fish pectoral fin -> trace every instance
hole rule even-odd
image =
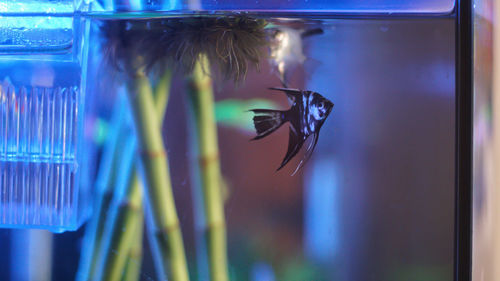
[[[287,152],[281,164],[277,170],[278,171],[284,167],[298,152],[304,143],[305,139],[297,134],[295,129],[291,125],[289,133],[289,142]]]

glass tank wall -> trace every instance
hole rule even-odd
[[[370,14],[390,14],[394,13],[415,14],[448,14],[454,9],[455,1],[451,0],[421,0],[415,1],[407,0],[401,1],[393,0],[371,1],[355,0],[357,1],[350,1],[302,0],[274,1],[244,0],[186,0],[182,1],[168,0],[154,0],[150,1],[134,0],[100,0],[94,2],[94,11],[118,12],[131,11],[137,12],[172,11],[179,12],[183,11],[187,12],[198,11],[237,11],[270,12],[280,13],[287,12],[311,12],[320,14],[331,13],[335,13],[342,14],[351,13],[363,15]]]
[[[273,24],[306,29],[322,28],[324,33],[304,39],[304,54],[307,59],[290,74],[289,87],[316,91],[336,104],[322,128],[317,147],[304,167],[291,176],[304,154],[300,153],[282,170],[275,172],[287,150],[289,133],[286,125],[264,139],[250,142],[255,135],[251,124],[252,114],[245,111],[264,105],[284,109],[289,107],[285,94],[270,91],[268,87],[281,87],[279,76],[271,64],[263,60],[260,71],[250,70],[244,81],[237,85],[230,81],[218,80],[213,84],[219,128],[218,132],[221,170],[223,175],[230,273],[234,280],[412,280],[452,280],[453,251],[454,169],[454,19],[376,20],[318,20],[304,18],[291,20],[271,20]],[[179,217],[184,233],[187,258],[194,280],[205,280],[209,271],[203,244],[198,238],[203,232],[203,212],[198,205],[202,199],[192,174],[198,160],[192,153],[192,130],[188,93],[182,73],[174,74],[163,130],[170,166],[171,179]],[[157,279],[151,258],[145,255],[143,277]],[[96,94],[104,96],[110,92],[108,83]],[[230,107],[231,102],[239,107]]]
[[[31,247],[24,258],[13,245],[19,245],[20,233],[6,230],[0,231],[0,246],[13,247],[0,261],[0,279],[16,279],[16,269],[6,261],[29,259],[33,267],[51,267],[43,280],[139,280],[187,280],[174,277],[182,266],[162,265],[160,257],[176,255],[183,251],[190,280],[221,280],[212,275],[218,266],[233,280],[346,280],[453,280],[455,143],[455,34],[454,1],[374,1],[369,5],[361,1],[310,1],[281,2],[205,1],[194,3],[164,3],[160,1],[95,1],[89,10],[78,14],[90,22],[88,69],[84,66],[84,57],[70,56],[65,46],[78,44],[67,29],[47,30],[58,34],[48,63],[32,63],[32,59],[15,60],[7,55],[0,69],[4,81],[18,93],[39,93],[22,79],[52,79],[50,96],[62,95],[61,105],[71,91],[80,103],[75,110],[90,110],[80,89],[97,98],[91,108],[101,116],[77,132],[94,136],[98,152],[98,164],[81,167],[93,176],[79,187],[90,189],[94,208],[89,220],[77,231],[54,235],[50,240],[53,246],[41,249],[52,261],[52,265],[36,261]],[[287,110],[303,97],[289,100],[284,92],[270,89],[284,86],[318,93],[335,104],[319,131],[316,148],[306,151],[314,137],[309,137],[301,151],[279,171],[295,129],[288,122],[264,138],[251,141],[256,135],[253,109]],[[191,26],[211,27],[214,22],[228,26],[216,42],[200,40],[213,37],[191,33]],[[244,39],[256,45],[240,44],[225,37],[235,27],[230,17],[252,34]],[[221,248],[227,253],[227,269],[214,264]],[[228,60],[234,58],[258,58],[258,67],[249,59],[246,66]],[[185,249],[166,247],[173,240],[160,240],[165,231],[169,236]],[[195,16],[189,8],[206,11],[216,10],[215,15]],[[0,40],[9,51],[26,44]],[[71,149],[76,155],[92,157],[91,150]],[[202,52],[191,64],[184,54]],[[8,119],[19,105],[13,104],[4,112]],[[34,53],[48,45],[34,42]],[[406,18],[391,17],[391,13],[412,14]],[[162,184],[162,178],[169,181],[158,191],[151,187]],[[253,12],[234,16],[228,10]],[[211,59],[214,54],[222,57],[222,65]],[[254,33],[255,29],[264,33],[262,42]],[[228,50],[239,52],[244,53],[220,55]],[[199,63],[207,56],[211,65]],[[27,164],[16,162],[21,172]],[[211,117],[217,126],[209,130]],[[37,237],[27,236],[37,246]],[[171,230],[179,230],[183,235],[178,237]],[[215,231],[225,227],[225,234]],[[165,213],[166,226],[161,221]]]

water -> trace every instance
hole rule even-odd
[[[305,62],[294,66],[288,77],[290,87],[317,91],[336,104],[321,131],[318,144],[309,161],[295,176],[291,176],[303,152],[280,172],[275,172],[286,152],[288,139],[287,124],[261,141],[248,142],[255,134],[251,123],[252,115],[245,110],[266,106],[285,109],[290,106],[284,95],[266,88],[282,86],[274,64],[266,58],[261,61],[260,70],[250,67],[245,80],[237,85],[214,76],[214,90],[218,120],[219,155],[222,175],[231,280],[452,280],[453,252],[455,86],[454,75],[454,19],[449,17],[396,19],[384,18],[365,19],[316,17],[298,13],[292,18],[270,18],[267,13],[255,14],[277,26],[299,29],[323,28],[324,33],[303,39]],[[43,216],[49,224],[64,223],[74,212],[71,194],[77,189],[79,141],[62,132],[78,132],[76,121],[67,122],[76,110],[82,110],[82,83],[104,101],[98,106],[103,116],[109,117],[115,98],[123,88],[124,78],[101,64],[106,55],[101,49],[90,54],[90,60],[99,62],[89,66],[88,81],[65,77],[48,87],[31,87],[29,82],[11,81],[21,102],[36,104],[46,92],[67,111],[48,110],[55,125],[42,133],[52,137],[31,138],[30,126],[18,126],[20,130],[10,131],[0,150],[3,187],[12,187],[0,195],[0,202],[8,201],[3,207],[15,210],[9,214],[11,223],[43,224],[40,220]],[[204,250],[207,246],[203,240],[204,216],[200,186],[195,174],[198,161],[193,148],[193,117],[188,109],[188,95],[182,71],[177,71],[173,77],[169,102],[162,128],[163,137],[169,159],[171,180],[192,280],[207,280],[209,269]],[[79,255],[80,249],[73,244],[83,233],[69,233],[56,237],[64,247],[56,248],[56,262]],[[140,280],[158,280],[148,242],[144,241]],[[116,15],[105,13],[90,13],[93,27],[124,19],[134,22],[144,14],[137,13]],[[6,101],[1,104],[9,109],[0,118],[15,124],[29,124],[46,115],[39,111],[28,120],[15,119],[20,107]],[[75,277],[77,258],[71,260],[72,270],[53,272],[53,280],[65,280]],[[221,109],[228,101],[239,105],[229,113]],[[18,202],[28,202],[29,208],[11,208]],[[67,46],[68,41],[63,34],[57,46]],[[49,179],[73,184],[48,184]],[[150,13],[147,17],[165,17],[160,13]],[[77,66],[74,76],[78,77],[83,71]],[[34,190],[17,188],[13,182]],[[43,76],[46,71],[26,76]],[[93,38],[95,45],[104,38]],[[65,48],[56,47],[51,50],[57,52]],[[35,184],[21,184],[28,179]]]
[[[322,27],[324,34],[304,39],[304,54],[308,59],[290,74],[290,87],[317,91],[335,103],[335,107],[321,131],[318,144],[311,159],[297,175],[291,176],[303,153],[299,154],[283,171],[274,172],[285,155],[288,139],[288,130],[285,126],[261,141],[248,142],[255,135],[251,123],[252,115],[244,111],[258,106],[252,104],[254,99],[285,109],[289,106],[284,95],[266,89],[281,85],[276,70],[266,59],[262,62],[260,71],[250,68],[245,81],[236,86],[231,82],[215,79],[215,101],[239,100],[245,103],[230,121],[219,120],[219,142],[221,166],[227,200],[225,205],[228,234],[230,272],[235,280],[452,280],[453,251],[454,164],[454,21],[450,18],[394,20],[386,19],[324,19],[300,17],[291,19],[270,19],[273,24],[305,29]],[[177,208],[184,233],[189,266],[194,269],[193,280],[205,280],[208,269],[199,236],[203,228],[203,211],[196,207],[201,197],[191,173],[197,162],[190,145],[192,136],[187,97],[182,74],[177,72],[174,78],[163,128]],[[157,280],[151,259],[146,255],[140,278]],[[110,84],[97,91],[109,93]],[[113,19],[95,22],[101,24]],[[112,82],[119,84],[121,78]]]

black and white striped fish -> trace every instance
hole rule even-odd
[[[321,127],[333,108],[334,104],[323,96],[316,92],[285,88],[269,88],[272,90],[284,91],[293,104],[290,109],[285,111],[264,109],[253,109],[254,115],[253,120],[257,135],[253,140],[257,140],[266,137],[287,122],[290,122],[288,150],[285,157],[277,170],[283,168],[299,151],[308,137],[312,135],[313,139],[307,149],[306,156],[301,161],[294,173],[301,167],[305,160],[309,158],[317,143]]]

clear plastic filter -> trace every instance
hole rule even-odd
[[[77,133],[78,109],[80,104],[80,96],[78,87],[59,87],[51,88],[22,86],[17,89],[7,81],[0,85],[1,104],[0,129],[3,133],[3,144],[0,148],[0,154],[5,161],[15,160],[40,162],[55,161],[63,163],[75,161],[75,148]]]
[[[76,229],[83,221],[88,210],[87,194],[88,186],[80,184],[87,175],[88,157],[85,152],[88,142],[84,135],[84,126],[89,118],[85,103],[88,98],[85,92],[86,75],[86,43],[87,23],[79,18],[74,18],[71,14],[57,15],[57,4],[64,8],[60,13],[68,13],[68,1],[56,1],[49,13],[35,16],[21,13],[5,13],[0,19],[0,227],[25,228],[42,228],[57,232]],[[29,2],[35,6],[39,2]],[[28,2],[22,2],[29,8]],[[8,2],[12,5],[17,1]],[[38,33],[44,34],[43,39]]]
[[[0,177],[1,181],[0,198],[0,223],[7,225],[34,225],[47,226],[58,225],[62,226],[70,224],[74,213],[73,207],[75,203],[74,192],[78,169],[78,164],[76,155],[78,130],[78,113],[80,105],[80,96],[79,89],[75,87],[67,88],[58,87],[54,88],[31,87],[27,88],[23,86],[16,88],[8,83],[4,82],[0,90],[0,129],[2,133],[2,145],[0,149]]]

